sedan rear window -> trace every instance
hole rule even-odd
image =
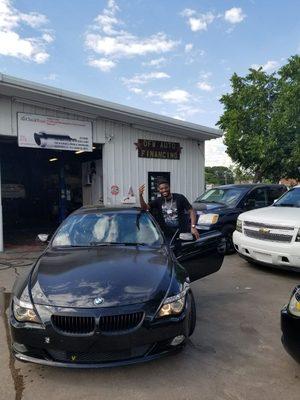
[[[161,234],[147,214],[143,212],[139,213],[132,213],[105,212],[99,213],[76,214],[69,217],[61,226],[55,236],[52,242],[52,247],[72,247],[110,245],[116,244],[133,245],[141,244],[139,245],[160,246],[163,241]]]

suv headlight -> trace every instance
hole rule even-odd
[[[242,220],[238,219],[237,220],[236,227],[236,231],[243,233],[242,232],[243,223]]]
[[[300,242],[300,228],[299,228],[296,236],[296,240],[294,241],[299,242]]]
[[[183,310],[185,305],[186,295],[186,294],[189,289],[189,284],[185,282],[183,291],[176,295],[165,299],[158,313],[158,317],[163,317],[173,315],[179,315]]]
[[[40,319],[34,310],[32,304],[28,302],[21,301],[14,297],[13,302],[13,313],[16,320],[20,322],[26,322],[41,323]]]
[[[300,317],[300,288],[298,288],[292,296],[289,303],[288,308],[289,312],[293,315],[299,317]]]
[[[219,215],[217,214],[213,214],[210,213],[206,214],[202,214],[200,215],[198,220],[198,224],[205,224],[209,225],[214,224],[218,221]]]

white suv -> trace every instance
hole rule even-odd
[[[290,269],[300,271],[300,186],[297,186],[287,192],[271,206],[243,213],[239,216],[233,238],[234,245],[240,256],[250,261],[285,269]]]

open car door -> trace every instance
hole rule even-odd
[[[175,251],[175,255],[178,261],[188,272],[191,282],[200,279],[217,271],[221,268],[223,261],[226,247],[226,243],[221,232],[217,231],[213,231],[202,234],[198,240],[186,242],[182,241]]]

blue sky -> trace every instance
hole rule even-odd
[[[294,0],[197,0],[39,0],[0,0],[0,72],[82,93],[161,114],[213,127],[222,113],[222,108],[218,100],[221,95],[229,91],[229,79],[233,72],[244,75],[249,67],[262,66],[266,72],[272,72],[286,62],[287,58],[300,52],[300,0]],[[207,142],[206,151],[206,165],[230,165],[222,140]]]

